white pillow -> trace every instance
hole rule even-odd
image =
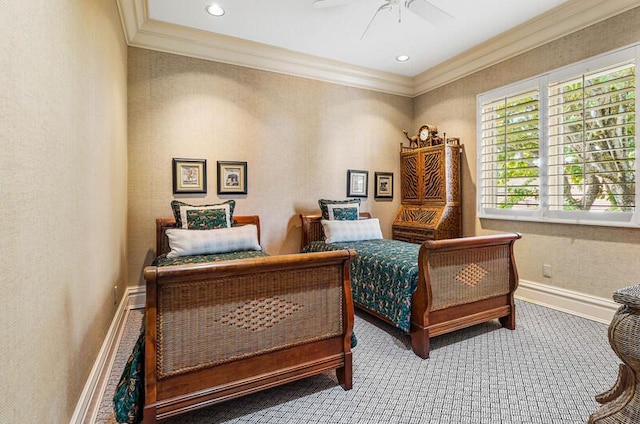
[[[169,258],[192,255],[222,253],[247,250],[263,250],[258,242],[257,226],[252,224],[242,226],[208,230],[191,230],[175,228],[166,231],[169,242],[170,252],[166,255]]]
[[[355,220],[321,220],[325,235],[325,243],[352,241],[383,239],[378,218],[371,219]]]

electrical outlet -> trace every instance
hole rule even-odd
[[[553,277],[552,276],[552,268],[550,264],[543,264],[543,276],[549,278]]]
[[[116,284],[114,287],[114,305],[117,305],[118,297],[118,287]]]

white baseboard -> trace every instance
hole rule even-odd
[[[146,288],[143,284],[138,286],[129,287],[127,292],[128,298],[128,303],[129,309],[141,309],[145,308],[146,296]]]
[[[111,371],[119,342],[130,310],[144,308],[145,304],[145,286],[134,286],[127,288],[121,300],[89,376],[69,424],[91,424],[95,422],[101,397]]]
[[[614,314],[620,305],[611,300],[582,293],[525,280],[520,280],[519,285],[515,293],[516,298],[550,308],[606,324],[610,323]]]

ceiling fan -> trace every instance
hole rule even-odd
[[[404,2],[404,7],[423,19],[433,24],[436,24],[444,21],[453,19],[453,16],[446,12],[427,0],[383,0],[384,2],[377,10],[362,34],[361,40],[364,36],[380,11],[392,11],[395,6],[398,6],[398,22],[401,22],[402,16],[401,17],[402,10],[401,3]],[[350,4],[360,0],[313,0],[313,8],[321,9]]]

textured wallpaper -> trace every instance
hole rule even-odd
[[[3,144],[0,153],[0,211],[4,217],[0,230],[0,286],[3,290],[0,299],[0,423],[64,423],[69,422],[116,310],[113,287],[118,284],[121,295],[126,284],[126,65],[126,46],[116,4],[113,0],[79,1],[62,0],[53,2],[2,2],[0,18],[0,138]]]
[[[300,248],[300,213],[318,211],[318,198],[345,199],[347,169],[365,170],[369,171],[369,198],[363,199],[362,208],[380,218],[383,233],[390,238],[392,221],[399,206],[399,144],[404,140],[403,129],[413,131],[413,101],[409,98],[180,56],[130,47],[128,109],[129,133],[129,195],[128,216],[129,280],[131,284],[140,284],[143,266],[151,262],[155,245],[155,218],[171,216],[170,203],[173,198],[189,203],[207,204],[235,198],[237,215],[257,214],[261,217],[262,242],[269,254],[294,253]],[[172,195],[171,158],[207,159],[208,191],[206,195]],[[248,193],[244,195],[217,195],[216,161],[242,161],[248,163]],[[395,195],[393,201],[375,201],[373,193],[373,180],[375,171],[395,172]]]

